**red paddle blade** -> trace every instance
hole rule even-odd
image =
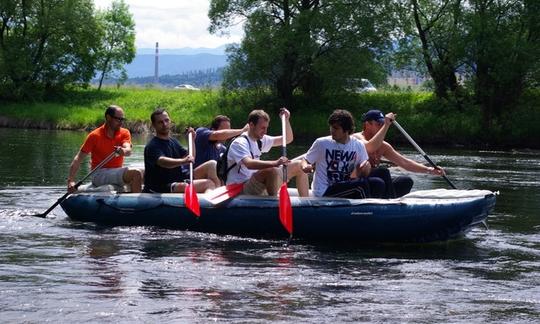
[[[279,214],[280,220],[286,230],[292,235],[293,229],[293,221],[292,208],[289,194],[287,188],[287,183],[282,183],[279,193]]]
[[[188,209],[190,209],[198,218],[200,215],[200,207],[198,199],[197,194],[193,186],[193,184],[189,184],[186,188],[185,190],[184,197],[185,204]]]
[[[231,184],[224,186],[219,187],[215,189],[211,192],[207,198],[208,201],[215,205],[219,204],[238,195],[242,192],[243,188],[243,183],[239,183],[235,184]]]

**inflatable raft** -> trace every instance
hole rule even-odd
[[[482,190],[452,190],[439,189],[435,190],[416,191],[398,199],[359,199],[300,197],[291,197],[293,212],[293,238],[313,241],[380,242],[401,242],[408,241],[421,242],[446,240],[461,236],[474,226],[484,222],[495,204],[496,196],[494,192]],[[240,195],[217,205],[212,204],[206,194],[198,194],[202,216],[198,217],[185,207],[183,194],[140,194],[108,192],[81,192],[70,196],[60,204],[68,216],[75,221],[90,222],[110,226],[152,226],[229,235],[272,238],[287,238],[288,234],[281,225],[278,214],[278,198],[268,197]],[[290,190],[291,195],[297,190]]]

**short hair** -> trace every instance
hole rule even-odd
[[[164,108],[157,107],[152,113],[150,117],[152,123],[154,123],[156,116],[160,115],[167,112],[166,111]]]
[[[109,105],[106,110],[105,112],[105,116],[108,115],[114,117],[115,117],[116,111],[123,108],[119,107],[121,106],[115,105]]]
[[[230,118],[224,115],[217,115],[213,120],[210,128],[214,130],[217,130],[222,122],[229,122],[230,124]]]
[[[270,121],[270,117],[269,116],[264,110],[258,109],[250,112],[250,113],[248,116],[248,123],[252,123],[256,125],[258,123],[259,119],[263,119],[266,121]]]
[[[345,131],[351,134],[354,132],[355,128],[355,124],[354,119],[352,115],[349,111],[341,109],[337,109],[329,116],[328,120],[328,124],[331,125],[337,124],[338,125]]]

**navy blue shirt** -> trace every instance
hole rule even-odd
[[[196,155],[194,164],[194,168],[207,161],[212,160],[219,160],[220,154],[225,152],[226,148],[223,144],[220,143],[216,145],[216,141],[210,141],[209,137],[214,132],[210,128],[200,127],[196,129],[195,145]]]
[[[170,192],[170,187],[171,183],[184,181],[187,178],[181,166],[173,168],[164,168],[157,165],[157,161],[161,156],[172,158],[183,158],[188,155],[188,151],[180,145],[180,144],[176,139],[172,138],[165,140],[154,136],[145,147],[144,154],[145,174],[144,179],[145,191],[148,192],[152,191],[157,192]]]

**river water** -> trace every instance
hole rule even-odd
[[[86,135],[81,132],[0,129],[0,322],[22,323],[55,322],[153,322],[303,322],[399,322],[422,323],[442,322],[463,323],[496,322],[537,323],[540,316],[540,151],[471,151],[425,148],[430,157],[446,168],[449,178],[460,188],[486,189],[500,192],[495,210],[488,218],[489,229],[475,228],[464,238],[447,242],[424,244],[391,244],[347,246],[293,244],[286,246],[284,242],[159,229],[147,227],[124,227],[108,228],[70,221],[58,206],[46,219],[23,216],[44,211],[63,195],[68,166]],[[416,189],[447,188],[445,181],[417,174],[414,178]],[[134,154],[125,161],[129,165],[141,166],[145,138],[135,138]],[[422,157],[404,148],[401,152],[420,161]],[[300,154],[307,146],[295,146],[288,150]],[[80,176],[89,171],[86,165]]]

